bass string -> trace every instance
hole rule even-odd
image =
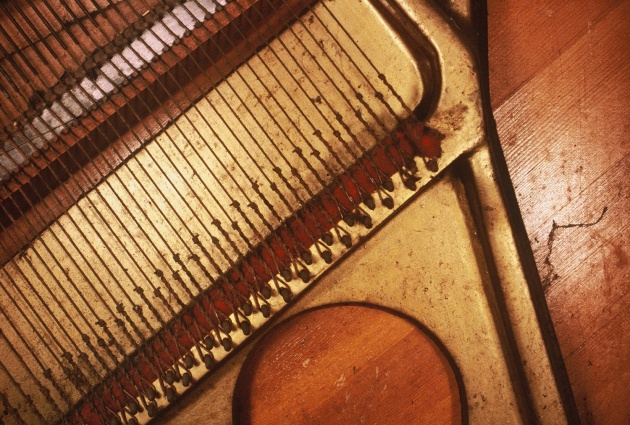
[[[351,57],[350,56],[345,50],[343,46],[339,43],[337,41],[330,31],[329,32],[327,28],[326,29],[331,37],[330,36],[331,40],[335,41],[340,48],[340,50],[344,52],[344,54],[345,52],[347,57]],[[352,62],[355,67],[356,71],[358,71],[371,86],[371,84],[370,79],[363,73],[360,67],[359,68],[353,60]],[[293,55],[292,58],[295,63],[301,70],[304,74],[308,74],[308,73],[304,71],[304,70],[301,66],[297,60]],[[300,26],[301,25],[306,28],[305,24],[303,19],[297,19],[297,23],[298,21]],[[331,81],[336,89],[341,92],[341,90],[338,86],[334,84],[334,80],[333,80],[329,78],[329,81]],[[286,94],[286,90],[282,84],[278,79],[277,81],[279,82],[280,86],[285,92]],[[270,45],[269,47],[270,51],[274,52],[274,48],[273,45]],[[353,141],[356,143],[359,141],[354,137],[353,136]],[[382,99],[380,99],[382,103],[387,104],[385,105],[389,106],[386,101],[385,103]],[[275,54],[279,61],[282,62],[277,54]],[[244,18],[249,20],[249,19],[248,15],[243,15],[246,17]],[[327,124],[331,124],[329,120],[325,120]],[[265,64],[265,61],[261,59],[261,63]],[[285,20],[285,25],[289,25],[288,24]],[[258,52],[256,52],[255,55],[258,56]],[[315,87],[316,89],[317,87],[317,85],[313,84]],[[313,126],[312,125],[313,129],[318,130]],[[314,15],[318,15],[314,12],[313,13]],[[297,16],[295,15],[293,16],[297,18]],[[289,30],[291,30],[291,27],[289,27]],[[301,87],[300,85],[300,89],[304,89]],[[308,117],[306,116],[304,117],[308,119]],[[259,14],[262,12],[258,11]],[[285,49],[288,51],[289,51],[289,49]],[[356,155],[354,157],[356,160]],[[280,38],[280,42],[282,42],[281,40]],[[289,74],[290,75],[291,75],[290,71]],[[397,97],[401,97],[399,96],[397,95]],[[286,5],[289,7],[291,6]],[[317,111],[320,112],[321,114],[321,111]],[[237,5],[239,4],[237,3],[236,3]],[[348,100],[346,99],[345,99],[346,101]],[[300,110],[299,107],[298,110]],[[390,110],[392,109],[390,108],[389,108]],[[325,24],[324,27],[325,29]],[[245,64],[248,65],[250,64]],[[401,117],[396,117],[399,118]],[[379,140],[381,139],[376,139]]]
[[[46,343],[47,342],[43,340],[43,339],[42,337],[42,341],[45,345]],[[11,279],[11,277],[9,274],[9,278]],[[26,314],[25,317],[28,317]],[[32,310],[34,310],[33,307]],[[35,316],[38,317],[38,315]],[[58,341],[57,344],[59,344]],[[66,350],[67,350],[67,348],[65,348]],[[27,350],[30,351],[32,350]],[[82,330],[84,330],[83,328]],[[68,351],[66,351],[64,351],[66,352]],[[24,316],[24,313],[23,314]],[[88,326],[89,328],[89,325]],[[75,346],[76,348],[76,345]]]
[[[3,411],[3,418],[8,418],[10,421],[12,417],[20,425],[22,425],[26,423],[22,417],[19,410],[15,407],[4,393],[0,393],[0,407]],[[44,423],[44,419],[40,412],[40,414],[37,417],[40,423]],[[25,395],[24,391],[20,391],[21,395]]]
[[[83,320],[85,326],[78,326],[74,324],[78,335],[82,335],[86,327],[91,330],[94,335],[97,335],[89,320],[83,314],[80,309],[77,308],[74,297],[69,294],[64,285],[59,284],[59,287],[63,294],[65,303],[69,303],[73,305]],[[29,282],[29,286],[32,292],[36,295],[38,300],[44,308],[59,326],[58,317],[51,311],[49,305],[43,300],[41,296],[32,284],[30,279],[21,268],[16,268],[25,280]],[[34,312],[35,316],[39,318],[39,314],[36,308],[34,308],[20,290],[20,286],[16,284],[10,273],[5,268],[5,273],[12,282],[14,288],[16,288],[29,305],[30,309]],[[61,304],[57,295],[47,287],[49,295],[55,300],[57,304]],[[44,280],[36,267],[32,267],[32,271],[40,281],[44,282]],[[42,260],[43,265],[56,280],[57,278],[50,270],[46,262]],[[67,335],[67,331],[65,326],[60,326],[63,333]],[[73,316],[66,314],[65,316],[73,323]],[[87,305],[98,321],[98,316],[94,315],[94,310]],[[103,361],[97,353],[97,357],[103,365]],[[107,352],[113,359],[114,357],[111,352]],[[29,258],[27,261],[32,266],[31,260]]]
[[[53,38],[60,44],[55,48],[49,48],[50,54],[56,59],[61,59],[60,66],[48,70],[59,74],[72,66],[72,63],[64,60],[64,50],[66,51],[86,41],[77,39],[74,35],[72,26],[76,24],[66,18],[54,28],[49,24],[47,20],[43,19],[42,22],[46,28],[41,28],[42,34],[29,34],[28,37],[34,44],[46,44],[49,38]],[[41,16],[37,8],[32,2],[28,2],[30,9],[22,6],[29,18],[32,18],[32,12]],[[60,35],[60,34],[71,39],[75,46],[66,43]],[[109,33],[107,42],[115,37],[116,33]],[[39,69],[42,63],[34,63],[35,67]],[[87,20],[87,15],[79,16],[80,19]],[[100,8],[104,14],[109,7]],[[48,2],[59,6],[59,1]],[[94,10],[88,13],[94,14]]]
[[[100,26],[95,22],[93,22],[95,26],[99,31],[101,30],[101,26]],[[88,19],[92,20],[94,19],[90,16],[92,15],[86,15],[88,16]],[[92,34],[86,32],[86,36],[87,34],[90,38],[92,35]],[[83,8],[83,5],[81,4],[79,4],[79,7]],[[84,10],[85,13],[87,14],[87,11]],[[84,30],[86,29],[83,26]],[[96,40],[93,41],[96,43]]]

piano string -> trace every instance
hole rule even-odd
[[[5,421],[36,423],[135,423],[137,413],[157,414],[156,397],[176,398],[174,383],[191,384],[190,368],[198,362],[213,370],[221,353],[233,350],[232,332],[251,333],[251,314],[271,315],[268,300],[273,295],[291,301],[290,280],[310,281],[314,253],[326,263],[332,262],[332,244],[353,245],[352,226],[371,227],[370,210],[378,206],[393,208],[391,175],[399,174],[410,189],[414,189],[415,157],[421,157],[430,169],[440,155],[439,134],[423,127],[409,105],[418,104],[420,93],[404,97],[350,32],[330,1],[314,5],[263,0],[257,6],[241,0],[221,4],[205,0],[153,2],[137,1],[141,9],[108,2],[108,12],[95,0],[75,3],[78,11],[67,4],[26,0],[28,9],[13,0],[0,4],[5,24],[0,25],[3,85],[11,85],[12,110],[3,110],[2,121],[11,124],[3,137],[3,208],[2,249],[8,254],[0,275],[2,322],[0,370]],[[130,108],[129,125],[105,127],[116,108],[133,100],[147,115]],[[169,76],[168,53],[176,49],[184,52],[188,66]],[[25,193],[24,182],[47,170],[41,189]],[[227,22],[237,19],[256,31],[245,35],[238,25],[223,33]],[[204,39],[219,55],[192,52]],[[44,158],[58,158],[71,148],[75,153],[51,167]],[[281,21],[271,31],[260,24],[271,19]],[[97,137],[110,140],[112,132],[116,141],[104,148]],[[68,15],[76,27],[66,31]],[[33,85],[30,96],[23,94],[25,86]],[[114,37],[127,34],[124,44]],[[173,101],[164,106],[164,94]]]

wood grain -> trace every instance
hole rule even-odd
[[[274,330],[259,343],[244,365],[236,388],[234,402],[235,424],[373,424],[396,423],[461,424],[461,405],[455,373],[439,348],[427,334],[410,322],[383,310],[354,305],[329,307],[300,314]]]
[[[490,80],[492,101],[499,134],[538,268],[581,418],[584,424],[613,424],[630,423],[630,334],[628,285],[630,273],[629,255],[630,163],[630,1],[580,1],[560,0],[527,2],[488,0]]]

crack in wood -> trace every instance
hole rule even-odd
[[[608,206],[605,206],[597,219],[591,222],[581,223],[558,224],[554,219],[552,222],[552,228],[548,236],[547,243],[548,252],[543,262],[546,273],[541,277],[541,281],[544,292],[547,293],[552,283],[560,277],[555,271],[555,268],[551,261],[551,257],[553,253],[553,246],[556,236],[556,232],[558,229],[583,228],[591,227],[598,224],[603,218],[608,210]]]

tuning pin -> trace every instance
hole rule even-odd
[[[227,318],[221,321],[221,327],[224,332],[229,333],[232,329],[232,323],[230,319],[228,318]]]
[[[324,261],[328,264],[330,264],[332,261],[332,254],[330,250],[325,250],[321,252],[321,256]]]
[[[167,387],[166,386],[165,393],[166,397],[168,402],[173,402],[175,399],[177,394],[175,388],[171,386]]]
[[[133,400],[129,403],[128,403],[127,407],[130,414],[133,415],[137,414],[140,410],[138,403],[134,400]]]
[[[260,289],[261,295],[264,297],[262,298],[268,299],[271,297],[272,293],[271,289],[267,284]]]
[[[372,226],[373,225],[371,217],[368,215],[363,215],[365,216],[361,216],[361,221],[364,226],[368,229],[370,229]]]
[[[415,190],[414,191],[417,189],[416,181],[419,180],[415,177],[411,176],[407,178],[403,178],[403,182],[405,186],[411,190]]]
[[[251,323],[247,320],[242,320],[240,323],[241,330],[242,330],[245,335],[249,335],[251,332]]]
[[[214,346],[215,341],[214,340],[211,335],[207,335],[204,339],[203,341],[205,346],[207,350],[211,350]]]
[[[291,299],[291,292],[288,288],[284,287],[282,287],[279,289],[279,293],[282,297],[285,302],[285,303],[289,303]]]
[[[283,279],[288,282],[292,280],[292,274],[290,270],[288,268],[281,271],[280,274]]]
[[[311,253],[309,252],[311,251],[303,251],[300,255],[302,259],[307,265],[311,265],[313,262],[313,258]]]
[[[299,272],[299,276],[301,280],[305,283],[306,283],[309,281],[310,277],[310,272],[306,269],[301,269]]]
[[[205,367],[209,370],[214,366],[215,362],[215,361],[211,353],[209,353],[204,355],[203,360]]]
[[[363,201],[367,207],[371,210],[374,210],[376,206],[374,198],[371,196],[366,196]]]
[[[225,351],[230,351],[232,348],[232,342],[231,338],[226,337],[221,340],[221,344]]]
[[[192,377],[191,377],[190,373],[186,372],[182,374],[182,384],[184,387],[188,387],[190,385]]]
[[[157,397],[157,393],[155,389],[151,386],[145,390],[145,396],[148,400],[153,401]]]
[[[150,401],[147,405],[146,407],[147,413],[149,417],[154,417],[157,413],[158,409],[157,407],[157,403],[154,401]]]
[[[184,365],[186,369],[191,369],[194,365],[194,359],[192,355],[188,354],[183,357],[183,359]]]
[[[245,316],[249,316],[252,314],[253,310],[252,306],[250,302],[245,302],[241,307],[242,310],[245,315]]]
[[[164,376],[164,380],[167,384],[171,385],[173,384],[175,380],[175,376],[172,370],[168,370],[165,374]]]

